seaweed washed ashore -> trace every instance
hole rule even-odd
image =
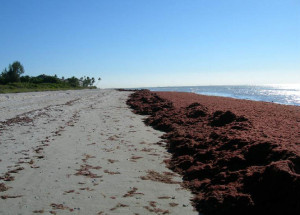
[[[195,194],[194,203],[199,212],[210,215],[217,214],[300,214],[300,107],[280,105],[269,103],[199,95],[191,93],[161,92],[154,93],[147,90],[133,92],[127,103],[137,114],[149,115],[145,121],[146,124],[152,126],[156,129],[167,132],[163,137],[168,143],[168,149],[173,155],[169,163],[170,168],[182,174],[186,184]]]

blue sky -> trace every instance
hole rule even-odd
[[[44,74],[68,77],[75,76],[79,77],[84,76],[101,77],[100,87],[138,87],[237,84],[300,84],[300,0],[185,0],[181,1],[171,0],[61,0],[0,0],[1,11],[0,16],[0,67],[1,71],[15,60],[19,60],[24,66],[26,75],[35,75]]]

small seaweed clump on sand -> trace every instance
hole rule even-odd
[[[227,215],[248,214],[300,214],[300,109],[296,107],[288,107],[281,105],[216,97],[207,97],[189,93],[170,93],[162,92],[154,93],[143,89],[132,94],[127,103],[137,114],[149,115],[145,123],[167,133],[163,136],[168,142],[168,148],[173,156],[169,163],[170,168],[182,174],[186,184],[195,194],[194,203],[199,212],[210,215],[219,214]]]

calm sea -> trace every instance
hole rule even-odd
[[[170,87],[164,87],[146,88],[155,91],[166,91],[187,92],[191,92],[204,95],[218,96],[235,98],[240,99],[244,99],[258,101],[263,101],[289,105],[295,105],[300,106],[300,85],[271,85],[249,86],[240,86],[234,85],[236,86],[202,86]]]

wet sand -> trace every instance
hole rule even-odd
[[[165,160],[172,158],[165,148],[166,143],[159,137],[165,133],[154,130],[143,123],[145,117],[134,114],[130,108],[125,104],[131,92],[122,92],[111,90],[84,90],[80,91],[69,91],[11,94],[0,95],[0,214],[134,214],[197,214],[193,209],[190,201],[192,194],[181,186],[181,177],[165,166]]]
[[[147,115],[146,124],[166,133],[163,137],[167,143],[167,147],[173,156],[169,161],[169,167],[183,176],[186,185],[195,193],[194,202],[199,212],[206,214],[300,214],[300,107],[281,105],[271,103],[242,100],[221,97],[205,96],[189,93],[161,92],[152,92],[145,90],[139,91],[132,95],[128,103],[138,114]]]

